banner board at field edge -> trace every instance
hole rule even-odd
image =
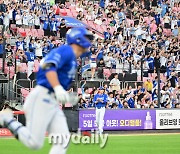
[[[135,130],[152,129],[156,129],[156,110],[106,110],[104,120],[104,130]],[[79,113],[79,128],[81,128],[81,130],[88,130],[95,129],[96,127],[95,114],[95,110],[91,109],[93,110],[80,110]]]

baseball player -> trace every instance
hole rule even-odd
[[[44,138],[46,131],[50,134],[65,134],[69,135],[69,132],[66,120],[63,111],[59,109],[59,102],[63,104],[71,100],[67,90],[75,76],[77,64],[76,59],[84,53],[91,46],[91,42],[93,39],[93,35],[88,32],[86,28],[73,28],[67,31],[66,37],[68,45],[63,45],[59,47],[54,49],[41,61],[39,70],[37,74],[37,85],[28,96],[25,102],[24,106],[24,110],[26,118],[26,127],[22,126],[22,124],[14,120],[13,117],[12,112],[9,110],[2,111],[0,114],[0,124],[6,127],[13,133],[15,137],[19,140],[26,146],[32,149],[39,149],[43,146]],[[60,144],[53,144],[49,154],[65,154],[67,149],[67,148]]]
[[[106,104],[108,100],[108,96],[105,94],[104,93],[104,88],[102,87],[100,87],[98,92],[99,93],[95,95],[93,101],[95,103],[96,111],[96,123],[98,128],[99,134],[102,134],[103,132],[104,120],[105,110]]]

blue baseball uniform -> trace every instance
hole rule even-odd
[[[71,46],[65,45],[58,48],[53,49],[41,62],[39,70],[37,74],[37,84],[42,86],[45,87],[51,91],[53,91],[53,89],[48,81],[46,77],[46,74],[47,72],[52,70],[57,71],[59,81],[63,88],[67,90],[69,87],[72,81],[75,77],[76,70],[77,66],[77,63],[76,58],[72,49]],[[47,70],[42,68],[44,64],[48,64],[46,63],[50,63],[54,64],[54,66]]]
[[[96,109],[96,121],[98,129],[100,134],[103,132],[104,121],[103,118],[104,120],[105,111],[105,107],[108,101],[108,96],[105,94],[96,94],[94,97],[93,101],[95,105]]]
[[[95,95],[93,100],[96,105],[94,106],[99,109],[103,107],[105,107],[108,100],[108,96],[106,94],[97,94]],[[99,100],[101,100],[100,102]],[[101,102],[101,101],[103,101]]]
[[[82,47],[84,51],[90,47],[93,39],[93,35],[89,33],[87,29],[83,28],[73,28],[67,31],[66,38],[68,44],[51,50],[49,54],[46,55],[41,62],[39,70],[37,74],[37,85],[30,93],[26,98],[24,105],[24,109],[26,120],[27,125],[24,126],[13,118],[13,115],[7,112],[1,113],[0,120],[0,125],[4,125],[5,121],[7,123],[6,127],[10,129],[13,134],[26,146],[32,149],[39,149],[43,146],[45,134],[47,131],[51,138],[52,134],[55,135],[62,134],[68,136],[70,136],[69,130],[67,125],[66,118],[63,112],[59,107],[59,102],[64,103],[62,104],[68,103],[77,102],[76,98],[71,95],[66,91],[69,87],[71,83],[75,76],[77,65],[75,52],[72,47],[71,44],[77,45]],[[64,141],[61,144],[53,143],[49,154],[65,154],[68,146]],[[56,85],[52,87],[49,81],[53,81],[53,73],[49,73],[49,71],[54,71],[57,75],[60,84]],[[32,60],[32,53],[26,53],[29,60]],[[9,118],[4,118],[6,113],[8,113]],[[47,73],[48,73],[48,80],[46,76]],[[77,55],[81,53],[80,51]]]

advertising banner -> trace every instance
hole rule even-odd
[[[156,129],[180,129],[180,110],[169,110],[165,109],[167,110],[156,110]]]
[[[104,120],[104,130],[135,130],[152,129],[156,129],[156,110],[106,110]],[[79,128],[81,128],[81,130],[88,130],[95,129],[96,127],[95,114],[95,110],[80,110],[79,113]]]

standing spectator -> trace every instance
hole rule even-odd
[[[3,44],[3,40],[1,36],[0,39],[0,58],[3,58],[4,49]]]
[[[43,57],[45,57],[49,52],[49,46],[47,42],[45,40],[42,51]]]
[[[3,24],[4,16],[2,12],[0,12],[0,32],[2,36]]]
[[[25,51],[26,58],[27,56],[27,62],[28,68],[27,77],[30,78],[28,77],[32,74],[34,66],[35,54],[33,52],[27,51],[26,53]]]
[[[22,16],[20,10],[17,10],[17,13],[15,17],[16,22],[16,26],[20,28],[22,27]]]
[[[16,62],[17,68],[17,72],[19,72],[21,67],[21,63],[27,63],[26,55],[25,54],[24,50],[20,47],[19,47],[16,53]]]
[[[152,93],[153,85],[151,81],[150,82],[150,78],[148,78],[146,82],[144,84],[144,88],[150,93]]]
[[[40,15],[39,14],[41,13],[37,12],[36,12],[34,16],[34,21],[35,29],[40,29]]]
[[[23,14],[22,18],[22,22],[23,28],[27,28],[29,26],[28,19],[29,21],[29,17],[26,11],[24,11]]]
[[[98,71],[97,69],[98,75],[97,73],[98,77],[98,78],[103,79],[104,77],[103,72],[103,68],[104,70],[105,64],[103,58],[101,58],[97,65],[97,67]]]
[[[57,36],[57,23],[55,19],[55,17],[54,15],[51,19],[50,26],[50,30],[51,36]]]
[[[171,28],[171,24],[170,26],[171,20],[168,12],[164,17],[164,28],[169,29]]]
[[[35,18],[32,10],[31,9],[29,16],[29,18],[28,23],[30,28],[33,29],[34,27]]]
[[[5,3],[4,5],[4,1],[2,0],[0,2],[0,12],[6,12],[7,7]]]
[[[43,24],[44,36],[50,36],[50,25],[48,17],[45,17],[45,20]]]
[[[118,73],[114,74],[114,78],[110,81],[111,90],[114,91],[114,90],[119,91],[120,89],[120,82],[118,78],[118,74],[116,74]]]
[[[43,55],[42,52],[42,47],[40,39],[39,41],[38,39],[35,43],[35,48],[36,46],[35,52],[35,56],[39,59],[41,60]]]
[[[112,36],[110,32],[110,28],[107,28],[107,32],[104,32],[104,39],[106,40],[110,40]]]
[[[65,38],[67,30],[66,24],[65,23],[65,19],[62,19],[60,25],[60,38]]]
[[[97,56],[98,54],[94,52],[96,51],[93,51],[91,52],[90,61],[91,75],[91,80],[94,80],[95,71],[97,66],[96,59],[97,61]]]
[[[34,38],[31,38],[29,45],[29,51],[35,53],[36,45],[35,47],[35,42]]]
[[[21,48],[19,49],[25,50],[25,42],[22,37],[19,37],[16,43],[16,49]]]
[[[10,34],[9,30],[10,20],[9,12],[5,12],[7,13],[4,13],[3,26],[4,24],[3,29],[3,35],[6,34]],[[5,32],[5,33],[4,34],[4,32]]]

